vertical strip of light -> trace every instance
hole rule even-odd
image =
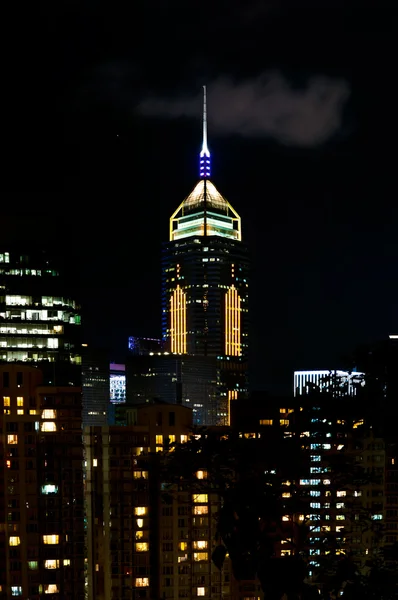
[[[241,356],[241,300],[235,287],[232,285],[228,290],[225,297],[225,354],[228,356]]]
[[[174,329],[175,325],[174,318],[174,294],[173,294],[170,299],[170,324],[171,344],[171,352],[175,354],[175,333]]]
[[[170,321],[171,339],[171,352],[178,354],[185,354],[187,345],[186,340],[186,295],[179,285],[174,291],[170,299],[170,313],[171,317]]]

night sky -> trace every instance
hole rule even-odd
[[[197,156],[201,142],[201,85],[208,86],[209,144],[213,159],[213,182],[242,216],[244,240],[250,244],[253,260],[251,295],[251,371],[253,388],[291,384],[294,368],[337,368],[358,344],[379,339],[398,331],[396,137],[396,72],[392,3],[316,2],[316,10],[309,3],[278,0],[251,2],[135,2],[133,14],[126,11],[127,2],[102,3],[74,0],[47,4],[19,27],[3,78],[6,107],[3,112],[0,236],[15,238],[22,233],[12,216],[24,219],[29,237],[61,248],[80,269],[87,342],[110,347],[116,360],[126,346],[128,335],[160,336],[160,242],[167,241],[169,216],[196,184]]]

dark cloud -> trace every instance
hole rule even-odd
[[[237,134],[246,137],[269,137],[283,144],[302,147],[314,147],[322,144],[331,138],[342,129],[344,108],[349,96],[349,86],[345,80],[318,76],[314,76],[300,87],[292,85],[280,72],[276,71],[254,79],[241,82],[235,82],[228,78],[221,78],[208,84],[209,127],[216,135]],[[139,113],[145,116],[171,119],[180,117],[197,118],[200,113],[201,93],[194,97],[162,98],[150,97],[141,102],[138,107]]]

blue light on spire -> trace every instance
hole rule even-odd
[[[211,158],[209,150],[207,144],[207,105],[206,90],[206,86],[203,86],[203,137],[202,148],[199,157],[199,170],[200,178],[209,178],[211,173]]]

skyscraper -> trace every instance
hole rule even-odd
[[[32,248],[31,244],[25,252],[20,244],[8,244],[0,249],[0,362],[16,362],[39,366],[43,373],[45,383],[51,385],[81,385],[81,372],[80,307],[76,299],[73,287],[60,260],[55,259],[46,252]]]
[[[239,392],[246,390],[246,382],[248,346],[248,304],[249,262],[247,246],[242,242],[241,218],[232,206],[219,192],[210,180],[211,168],[211,158],[207,143],[206,89],[204,87],[203,142],[199,160],[200,179],[192,191],[170,217],[169,241],[163,246],[162,273],[162,331],[166,351],[178,354],[188,354],[211,357],[220,362],[225,403],[236,397]],[[225,412],[226,405],[220,411]]]

